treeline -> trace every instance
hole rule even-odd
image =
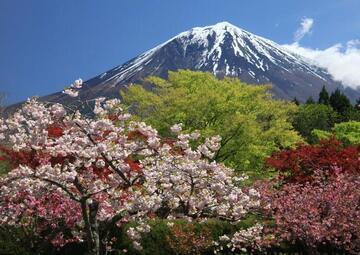
[[[294,127],[308,143],[315,143],[319,141],[319,133],[315,130],[332,131],[336,124],[344,122],[356,122],[360,121],[360,97],[357,101],[354,106],[349,99],[341,90],[337,89],[329,95],[329,94],[324,85],[319,94],[318,100],[316,102],[311,96],[304,104],[300,104],[296,98],[292,101],[300,107],[292,123]]]

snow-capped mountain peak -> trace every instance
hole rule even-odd
[[[214,25],[202,27],[196,27],[181,33],[125,63],[86,81],[80,94],[84,99],[90,99],[101,96],[115,97],[119,96],[119,90],[133,83],[141,83],[145,77],[152,75],[166,78],[169,71],[184,69],[212,72],[220,78],[227,76],[236,77],[245,82],[256,84],[273,84],[272,92],[277,97],[287,99],[296,98],[301,101],[305,101],[309,96],[316,97],[324,84],[330,92],[338,87],[342,88],[341,84],[334,81],[327,71],[316,66],[310,61],[289,51],[280,45],[270,40],[251,33],[227,22],[221,22]],[[46,100],[60,102],[71,100],[60,93],[46,97]],[[353,98],[359,96],[358,92],[350,91],[348,95]]]
[[[195,27],[188,31],[183,32],[154,48],[142,54],[128,63],[115,68],[116,74],[109,76],[107,72],[100,77],[108,81],[113,79],[117,83],[124,79],[124,77],[133,75],[137,72],[141,71],[144,66],[148,65],[151,61],[162,49],[167,48],[172,45],[176,45],[180,54],[184,57],[192,56],[196,55],[196,63],[189,69],[193,69],[210,71],[217,75],[237,76],[246,75],[251,76],[257,83],[271,81],[264,75],[274,64],[286,72],[292,72],[295,70],[301,70],[311,73],[321,79],[322,75],[318,73],[319,69],[308,63],[305,59],[290,52],[286,49],[272,41],[256,35],[235,26],[227,22],[221,22],[211,26]]]

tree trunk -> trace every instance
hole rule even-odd
[[[88,254],[91,255],[100,255],[100,241],[99,228],[97,218],[97,214],[99,205],[98,202],[94,201],[89,202],[83,201],[81,204],[84,223],[85,223],[86,235],[88,250]]]

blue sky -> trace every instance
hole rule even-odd
[[[360,39],[360,0],[305,0],[301,1],[289,0],[251,0],[185,0],[181,1],[159,0],[75,0],[0,0],[0,92],[5,92],[8,96],[7,103],[13,103],[34,95],[43,95],[58,91],[80,76],[85,80],[114,67],[181,32],[196,26],[210,25],[222,21],[228,21],[251,32],[268,38],[282,44],[293,44],[294,34],[305,17],[313,19],[313,27],[300,41],[302,47],[325,49],[339,43],[345,44],[349,41]]]

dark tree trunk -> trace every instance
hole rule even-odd
[[[89,202],[83,201],[81,203],[83,218],[85,225],[86,233],[86,237],[88,249],[88,254],[91,255],[100,255],[100,240],[99,227],[97,219],[97,214],[99,205],[98,202],[94,201]]]

